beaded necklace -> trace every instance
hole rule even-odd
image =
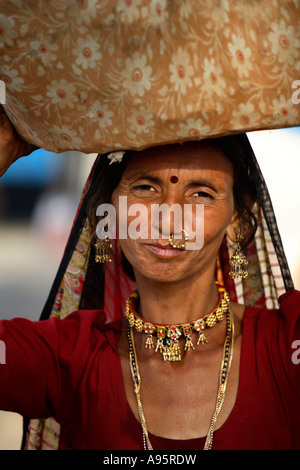
[[[204,331],[207,327],[213,327],[217,322],[222,320],[228,311],[230,299],[224,287],[217,284],[219,299],[216,307],[209,313],[203,317],[189,323],[167,325],[148,322],[138,315],[136,311],[136,307],[139,297],[137,292],[132,293],[126,302],[125,315],[130,326],[135,328],[139,332],[143,332],[147,334],[147,338],[145,348],[151,349],[155,347],[155,351],[159,351],[162,354],[165,361],[181,361],[181,354],[178,340],[181,336],[185,336],[185,350],[191,351],[195,349],[192,339],[193,330],[199,333],[197,345],[206,343],[207,341]],[[156,345],[154,345],[153,336],[157,337]]]

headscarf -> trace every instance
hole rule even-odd
[[[115,240],[111,240],[113,247],[113,258],[111,263],[106,263],[104,277],[97,281],[97,268],[92,247],[93,234],[90,228],[87,211],[89,199],[93,191],[98,168],[102,157],[98,155],[85,186],[61,263],[41,316],[41,321],[50,317],[58,317],[62,319],[78,309],[103,309],[107,323],[122,317],[126,300],[131,292],[136,288],[135,282],[124,272],[121,259],[121,253]],[[216,278],[227,290],[232,301],[257,307],[278,308],[278,300],[281,295],[294,288],[277,225],[272,204],[266,184],[249,141],[245,134],[234,136],[238,141],[247,157],[250,174],[256,184],[257,198],[254,209],[258,225],[254,238],[247,247],[245,252],[248,262],[248,278],[241,280],[233,280],[229,275],[229,260],[234,248],[225,236],[220,248],[216,270]],[[22,447],[26,449],[44,450],[57,449],[59,444],[60,427],[54,418],[42,419],[24,420],[24,433]]]

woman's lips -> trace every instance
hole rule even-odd
[[[169,245],[165,246],[154,244],[146,244],[145,246],[153,253],[157,256],[167,258],[171,258],[176,257],[180,255],[186,251],[183,249],[178,249],[170,248],[170,246]]]

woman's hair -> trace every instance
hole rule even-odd
[[[252,148],[246,135],[240,134],[238,135],[228,136],[214,139],[214,145],[218,147],[232,164],[234,172],[234,180],[233,191],[235,210],[240,218],[243,229],[243,234],[244,238],[241,243],[242,248],[246,248],[250,244],[254,237],[257,229],[257,220],[253,211],[253,207],[257,199],[257,190],[254,177],[255,172],[254,159],[255,159]]]
[[[244,248],[251,242],[254,237],[257,226],[257,222],[252,209],[253,205],[257,198],[256,188],[252,172],[252,149],[246,136],[242,134],[238,135],[222,137],[211,140],[212,145],[219,148],[231,163],[234,171],[234,183],[233,192],[235,209],[242,222],[245,237],[241,246]],[[88,216],[91,227],[92,233],[95,233],[97,223],[96,210],[99,205],[105,203],[111,203],[111,198],[114,191],[118,185],[129,161],[135,152],[133,151],[127,151],[124,155],[122,161],[111,164],[106,153],[102,155],[95,171],[97,172],[94,176],[92,184],[91,193],[88,208]]]
[[[117,187],[127,166],[128,163],[134,152],[132,151],[126,151],[121,162],[115,162],[110,165],[111,161],[107,157],[110,153],[102,154],[95,170],[95,173],[93,177],[92,184],[91,193],[88,204],[87,213],[92,233],[95,235],[97,223],[96,209],[100,204],[111,203],[112,194]]]

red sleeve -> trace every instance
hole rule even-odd
[[[40,418],[52,416],[59,420],[65,412],[66,401],[61,410],[61,396],[68,396],[68,402],[72,404],[72,395],[76,389],[81,377],[92,345],[93,323],[97,312],[82,311],[73,313],[63,320],[56,318],[35,322],[20,318],[0,321],[0,340],[4,346],[0,360],[0,410],[13,411],[29,418]],[[5,351],[5,363],[3,363],[3,351]]]
[[[0,339],[5,346],[5,363],[0,364],[0,409],[17,412],[26,417],[47,417],[54,414],[58,405],[60,389],[60,375],[58,359],[57,321],[53,320],[42,322],[32,322],[26,319],[17,318],[13,320],[1,320],[0,325]]]

